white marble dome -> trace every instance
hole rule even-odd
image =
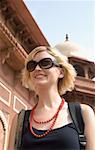
[[[73,42],[68,40],[68,36],[66,36],[66,40],[65,41],[54,46],[54,48],[55,48],[60,52],[68,57],[75,56],[83,58],[85,58],[85,56],[84,52],[85,52],[84,48],[83,48],[79,45]]]
[[[72,56],[73,54],[73,56],[77,54],[80,49],[80,47],[76,44],[72,42],[68,41],[64,41],[63,43],[58,43],[60,44],[55,45],[56,50],[57,49],[62,53],[68,57]]]

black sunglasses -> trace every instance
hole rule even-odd
[[[26,66],[27,70],[30,72],[34,71],[37,65],[39,65],[41,69],[48,69],[54,66],[59,67],[61,66],[55,61],[54,61],[50,58],[45,58],[43,59],[42,59],[38,62],[37,62],[33,60],[29,61]]]

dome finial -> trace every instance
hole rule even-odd
[[[66,34],[66,41],[68,41],[68,34]]]

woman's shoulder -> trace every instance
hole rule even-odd
[[[90,105],[86,104],[80,104],[81,108],[84,113],[90,113],[94,114],[94,110]]]
[[[88,105],[84,104],[81,104],[83,118],[85,126],[84,134],[85,134],[87,141],[87,149],[91,149],[95,150],[95,113],[92,107]]]
[[[94,123],[95,125],[95,113],[93,109],[90,105],[86,104],[80,104],[82,112],[83,118],[86,124],[87,122],[89,125],[89,121]]]

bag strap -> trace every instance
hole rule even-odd
[[[77,103],[73,102],[68,103],[68,106],[71,117],[77,130],[79,135],[79,139],[80,145],[85,146],[86,144],[86,139],[84,135],[84,123],[82,115],[80,103],[76,102]]]
[[[22,131],[24,118],[25,114],[25,110],[23,108],[18,115],[17,122],[16,132],[15,139],[15,150],[20,150],[21,143]]]

